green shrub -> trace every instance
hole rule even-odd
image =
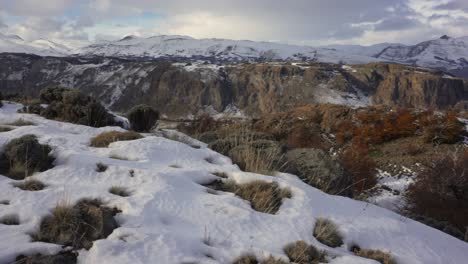
[[[79,90],[60,88],[49,88],[42,91],[40,96],[43,103],[50,104],[47,108],[41,110],[41,116],[50,119],[54,119],[84,125],[95,127],[102,127],[106,126],[117,125],[113,115],[109,114],[103,106],[91,97],[83,94]]]
[[[109,132],[105,132],[98,135],[91,139],[91,144],[89,144],[93,147],[107,147],[112,143],[118,141],[127,141],[134,140],[142,138],[142,136],[141,135],[137,133],[132,131],[124,132],[115,131],[111,131]]]
[[[3,164],[0,166],[4,174],[14,179],[23,179],[26,177],[31,175],[36,172],[41,172],[51,168],[54,158],[49,155],[52,149],[47,145],[43,145],[39,143],[35,135],[27,135],[11,140],[5,147],[3,155]]]
[[[338,230],[338,228],[331,220],[322,218],[318,218],[315,225],[313,233],[314,237],[321,243],[333,248],[341,246],[343,244],[343,240],[341,235]]]
[[[147,105],[139,105],[132,108],[129,112],[128,117],[131,127],[134,131],[141,132],[146,132],[150,130],[154,127],[156,123],[159,118],[159,113],[151,107]]]

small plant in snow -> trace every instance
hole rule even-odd
[[[10,214],[12,215],[6,215],[0,218],[0,223],[4,225],[20,225],[19,216],[15,214]]]
[[[328,219],[322,218],[318,218],[315,225],[313,233],[314,237],[321,243],[333,248],[341,246],[343,243],[343,239],[341,235],[338,230],[338,228],[335,223]]]

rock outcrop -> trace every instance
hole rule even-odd
[[[455,78],[438,71],[394,64],[377,63],[362,65],[344,66],[332,64],[312,63],[297,65],[282,63],[235,64],[231,65],[176,63],[161,60],[130,59],[97,57],[87,58],[82,57],[60,58],[15,54],[0,54],[0,93],[37,96],[42,88],[53,86],[61,86],[79,89],[99,100],[105,105],[115,111],[126,111],[136,104],[148,104],[170,117],[182,117],[202,111],[221,112],[227,109],[240,109],[246,114],[255,116],[261,114],[289,110],[296,107],[313,103],[326,103],[362,106],[368,103],[423,108],[444,108],[452,106],[463,100],[468,100],[468,82],[462,79]]]

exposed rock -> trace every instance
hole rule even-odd
[[[438,71],[394,64],[376,63],[361,65],[352,65],[352,70],[343,68],[339,65],[320,63],[309,63],[302,66],[266,63],[227,65],[223,67],[194,67],[188,70],[182,66],[159,60],[101,58],[58,58],[24,55],[0,54],[0,91],[6,94],[18,93],[24,95],[37,96],[42,88],[59,85],[80,90],[99,100],[106,106],[116,111],[126,111],[138,104],[148,104],[169,117],[184,117],[190,114],[197,113],[209,106],[216,111],[221,112],[230,106],[234,105],[247,114],[257,116],[261,114],[285,111],[301,106],[313,103],[335,103],[355,106],[367,103],[370,96],[373,103],[395,106],[447,108],[462,100],[468,100],[468,84],[462,79],[452,77]]]
[[[310,185],[328,193],[338,195],[352,197],[352,178],[337,161],[332,159],[325,151],[317,149],[294,149],[286,153],[287,166],[286,171],[290,173],[295,174],[305,182]]]

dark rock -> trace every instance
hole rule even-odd
[[[315,149],[294,149],[286,153],[286,161],[287,163],[285,171],[290,173],[295,174],[306,183],[321,190],[330,194],[352,197],[352,178],[344,169],[339,162],[335,160],[323,150]]]

